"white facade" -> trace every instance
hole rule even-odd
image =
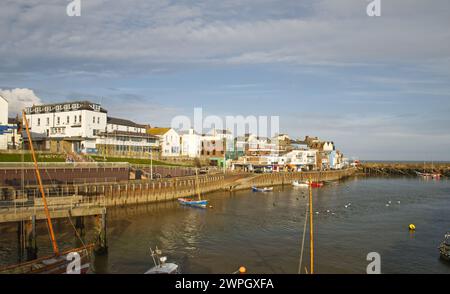
[[[106,129],[107,118],[106,111],[97,104],[86,101],[72,102],[34,106],[26,108],[27,119],[29,124],[30,132],[36,134],[50,138],[58,139],[71,138],[74,143],[73,151],[77,152],[89,149],[95,149],[95,141],[99,133]]]
[[[9,123],[8,120],[8,101],[4,97],[0,96],[0,150],[5,150],[9,148],[17,148],[19,144],[19,137],[17,134],[17,124]]]
[[[186,156],[193,158],[198,157],[201,155],[201,144],[202,136],[196,133],[193,129],[190,129],[187,131],[180,132],[181,136],[181,155]]]
[[[181,152],[181,147],[180,136],[174,129],[170,128],[151,128],[147,130],[147,134],[153,135],[159,138],[161,152],[161,156],[166,157],[171,157],[180,156]]]
[[[4,125],[8,124],[8,101],[2,96],[0,96],[0,125]]]
[[[123,132],[142,133],[146,133],[146,128],[144,125],[140,125],[128,120],[109,117],[107,119],[107,132],[119,131]]]
[[[96,149],[100,154],[117,155],[137,155],[146,156],[146,154],[159,149],[159,139],[156,137],[146,133],[146,126],[129,120],[119,118],[107,117],[106,132],[101,132],[96,140]]]
[[[162,156],[172,157],[175,156],[179,156],[181,151],[180,135],[173,129],[171,129],[163,135],[161,136],[160,140]]]
[[[292,166],[297,166],[298,169],[301,169],[302,167],[313,166],[313,168],[315,168],[317,163],[317,157],[318,151],[313,149],[309,150],[294,150],[290,152],[285,155],[287,164],[288,164]]]

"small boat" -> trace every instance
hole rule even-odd
[[[197,200],[186,198],[178,198],[178,200],[181,205],[192,206],[197,207],[206,208],[208,204],[208,200]]]
[[[196,191],[198,198],[198,200],[196,200],[189,198],[178,198],[179,203],[182,205],[194,207],[205,208],[207,208],[208,202],[208,200],[204,199],[202,199],[199,187],[198,172],[198,170],[196,170],[196,182],[195,180],[196,186]]]
[[[297,187],[308,188],[309,186],[310,185],[306,182],[302,182],[295,180],[297,181],[293,181],[292,185],[295,187]]]
[[[255,186],[253,186],[252,189],[253,192],[271,192],[273,191],[273,187],[270,187],[258,188]]]
[[[166,263],[168,257],[162,256],[161,257],[162,253],[163,252],[156,247],[154,251],[150,248],[152,258],[154,263],[154,267],[153,267],[144,273],[147,274],[179,274],[179,267],[177,264],[173,263]]]
[[[441,258],[445,260],[450,261],[450,232],[447,232],[444,237],[444,239],[441,243],[439,247],[440,254]]]
[[[310,184],[312,188],[320,188],[324,186],[324,183],[322,182],[311,182]]]

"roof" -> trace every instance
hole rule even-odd
[[[130,120],[118,118],[112,117],[107,117],[107,123],[110,124],[120,125],[125,126],[141,128],[146,128],[146,125],[138,124]]]
[[[73,110],[86,110],[97,111],[105,113],[107,113],[106,109],[101,108],[100,104],[91,102],[86,100],[84,101],[71,101],[49,104],[33,105],[33,106],[25,108],[27,114],[42,113],[59,112],[63,112]],[[77,105],[79,106],[73,109],[69,107],[69,109],[65,109],[64,107],[61,107],[58,111],[57,106],[63,106],[66,105]],[[44,110],[37,112],[36,113],[36,108],[43,109],[44,107]],[[45,111],[45,107],[50,109],[46,111]]]
[[[163,128],[156,127],[148,129],[147,128],[147,133],[153,135],[158,136],[163,135],[172,129],[170,128]]]

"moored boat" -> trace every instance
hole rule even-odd
[[[186,198],[178,198],[179,203],[183,205],[190,206],[205,208],[206,208],[208,204],[208,200],[197,200]]]
[[[273,187],[269,187],[259,188],[255,186],[253,186],[252,189],[253,192],[271,192],[273,191]]]
[[[324,183],[322,182],[311,182],[310,184],[312,188],[320,188],[324,186]]]
[[[450,232],[447,232],[444,237],[444,239],[441,243],[439,247],[440,254],[441,258],[445,260],[450,261]]]
[[[161,257],[162,251],[160,250],[156,247],[154,251],[150,248],[152,258],[154,263],[154,267],[153,267],[144,273],[145,274],[179,274],[179,267],[177,264],[173,263],[166,263],[168,257],[162,256]]]
[[[293,181],[292,185],[295,187],[308,188],[309,186],[310,185],[306,182],[301,182],[297,180]]]
[[[207,208],[208,202],[208,200],[204,199],[202,199],[199,187],[198,170],[196,170],[196,182],[195,180],[196,186],[196,191],[198,199],[199,200],[195,200],[191,198],[178,198],[179,203],[182,205],[194,207],[205,208]]]

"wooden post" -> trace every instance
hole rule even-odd
[[[95,254],[99,255],[103,255],[107,253],[108,249],[107,244],[107,225],[106,218],[107,214],[106,213],[106,208],[101,215],[96,215],[96,219],[98,234],[97,240],[95,246]]]
[[[75,234],[81,237],[83,237],[85,234],[85,230],[84,217],[82,216],[78,216],[77,218],[76,216],[75,223],[76,232]]]
[[[30,220],[27,224],[26,231],[27,244],[26,248],[27,254],[27,259],[28,261],[36,259],[38,250],[37,248],[36,233],[36,217],[37,216],[33,215]]]

